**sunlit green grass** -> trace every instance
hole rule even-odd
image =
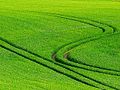
[[[72,49],[69,53],[70,57],[72,57],[78,62],[82,61],[83,62],[91,65],[95,65],[100,67],[112,69],[120,71],[120,49],[119,45],[120,40],[119,39],[120,21],[119,16],[120,18],[120,2],[115,1],[111,0],[101,0],[103,1],[95,0],[58,0],[60,1],[54,0],[28,0],[30,1],[24,0],[0,0],[0,37],[1,37],[16,45],[26,49],[41,56],[42,58],[38,57],[27,52],[10,45],[4,41],[0,40],[0,44],[31,59],[33,59],[54,69],[54,70],[51,69],[42,65],[40,65],[10,51],[0,47],[0,90],[47,90],[92,90],[101,89],[114,90],[113,88],[120,89],[120,76],[110,75],[78,68],[73,67],[63,64],[59,64],[63,66],[57,65],[55,61],[51,58],[53,53],[61,46],[77,40],[89,40],[88,36],[89,37],[95,37],[104,36],[97,40],[88,42],[81,45],[81,41],[77,42],[78,46]],[[63,48],[56,54],[62,61],[72,64],[70,65],[75,65],[90,69],[95,70],[113,73],[119,75],[120,75],[120,72],[116,72],[101,70],[83,65],[76,64],[76,63],[69,61],[63,57],[67,49],[73,45],[69,45],[65,48]],[[106,25],[110,25],[116,28],[116,34],[110,36],[106,36],[108,33],[112,35],[112,28]],[[89,83],[90,85],[84,83],[71,78],[65,75],[65,73],[85,82]],[[89,20],[93,20],[107,24],[105,25]],[[101,27],[107,31],[103,32],[100,28]],[[94,80],[84,77],[85,76],[95,79]],[[55,70],[59,71],[63,73],[55,72]],[[104,84],[94,81],[96,80],[101,82]],[[87,23],[93,24],[91,26]],[[70,71],[69,69],[73,70],[74,71]],[[65,68],[70,68],[66,70]],[[86,23],[79,22],[81,21]],[[94,25],[98,27],[92,26]],[[66,17],[68,18],[61,18]]]

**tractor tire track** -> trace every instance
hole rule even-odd
[[[85,84],[96,88],[100,88],[94,85],[89,83],[88,83],[75,77],[71,75],[56,69],[48,65],[42,63],[38,61],[36,61],[36,60],[24,55],[25,54],[21,54],[13,50],[2,45],[0,45],[0,47],[11,52],[16,54],[28,60],[43,66],[48,68],[56,72],[66,76],[77,81]]]
[[[0,47],[11,52],[16,54],[26,59],[38,64],[48,68],[56,72],[66,76],[72,79],[82,83],[93,87],[101,89],[99,88],[101,87],[98,87],[85,81],[75,77],[71,75],[61,71],[62,70],[58,70],[48,65],[41,63],[41,62],[31,58],[25,55],[15,51],[16,50],[13,50],[0,44]],[[55,63],[51,61],[49,62],[51,62],[66,69],[72,71],[71,69],[64,67],[64,66],[57,63]],[[43,59],[48,61],[50,59]],[[44,58],[39,58],[42,59]]]
[[[45,60],[52,61],[45,58],[44,57],[40,56],[26,49],[23,49],[22,47],[16,46],[15,44],[12,43],[9,43],[11,45],[19,49],[21,49],[21,50],[27,51],[27,52],[32,54],[38,57],[39,56],[41,58]],[[37,61],[33,60],[28,57],[25,56],[21,54],[11,50],[12,50],[6,47],[4,47],[4,46],[0,45],[0,47],[4,48],[4,49],[11,51],[11,52],[15,53],[23,57],[33,61],[35,62],[38,63]],[[84,81],[82,81],[73,76],[72,76],[66,74],[64,75],[69,76],[70,78],[73,78],[75,80],[79,81],[85,84],[98,88],[99,88]],[[73,72],[75,72],[75,71],[71,70],[72,69],[66,68],[66,67],[63,67],[63,65],[62,65],[63,68],[65,68]],[[108,87],[113,88],[117,90],[117,88],[110,86],[107,85]],[[1,40],[4,40],[5,42],[9,42],[6,40],[2,38],[0,38]],[[61,71],[58,71],[56,69],[53,69],[53,70],[58,72],[61,73]],[[90,78],[83,75],[85,77],[90,79],[96,81],[96,80]],[[45,65],[42,64],[44,67]],[[70,19],[70,20],[73,20],[73,19]],[[41,64],[40,61],[39,64]],[[59,63],[58,65],[60,65]],[[51,68],[50,66],[49,68]],[[48,67],[48,66],[45,66]],[[100,82],[97,82],[100,83]],[[105,86],[106,86],[104,83]],[[104,31],[103,32],[104,32]],[[77,72],[76,72],[77,73]],[[64,74],[64,73],[63,73]],[[82,75],[82,74],[81,74]]]
[[[64,58],[68,59],[69,61],[73,62],[84,65],[91,67],[101,68],[102,69],[106,69],[106,68],[101,67],[93,65],[88,64],[81,61],[82,62],[78,62],[73,58],[69,56],[69,53],[64,53]],[[91,20],[91,21],[105,25],[106,25],[112,28],[113,29],[113,33],[115,33],[117,30],[118,32],[117,28],[111,25],[100,22],[99,21]],[[79,46],[80,45],[78,45],[77,45],[73,47],[68,50],[68,51]],[[120,71],[116,70],[113,71],[119,72],[120,72]],[[108,70],[114,70],[112,69],[107,69]],[[72,16],[72,17],[77,18],[77,17]],[[85,43],[84,42],[80,44],[81,46],[81,44]],[[88,20],[90,20],[89,18]],[[81,19],[81,18],[80,17],[80,19]],[[91,39],[91,41],[92,41],[92,40]],[[86,43],[87,43],[87,42],[86,41]],[[71,44],[72,44],[72,43],[71,42]],[[65,47],[65,46],[64,45],[64,47]],[[67,51],[66,50],[66,52],[67,52]]]
[[[68,49],[69,50],[64,53],[64,58],[74,63],[77,63],[78,64],[87,66],[101,69],[113,71],[118,72],[120,72],[119,70],[118,70],[107,68],[102,67],[90,64],[82,62],[83,61],[78,61],[69,55],[70,51],[79,46],[84,44],[88,42],[96,41],[97,40],[101,38],[96,38],[98,39],[92,39],[88,41],[83,42],[78,45],[74,45],[74,46]],[[106,37],[107,36],[103,36],[102,38]],[[112,35],[107,35],[109,37]],[[117,33],[116,32],[116,34],[117,34]],[[78,65],[78,67],[79,67],[79,66]]]
[[[5,42],[10,45],[16,48],[27,52],[34,55],[35,56],[39,57],[40,58],[48,61],[53,63],[52,61],[46,58],[32,52],[26,49],[16,45],[14,43],[10,42],[7,40],[1,37],[0,36],[0,40]],[[49,68],[57,72],[69,77],[70,78],[82,83],[83,83],[96,88],[100,88],[96,86],[85,81],[81,80],[80,79],[66,73],[64,73],[56,69],[49,67],[47,68]],[[38,64],[40,64],[47,67],[45,64],[43,64],[33,59],[28,57],[23,54],[21,54],[13,50],[11,50],[11,49],[6,47],[2,45],[0,45],[0,47],[5,49],[18,55],[22,57],[30,60]],[[53,64],[55,64],[71,71],[73,70],[69,70],[71,69],[65,67],[62,65],[60,65],[55,63]],[[11,18],[11,17],[10,16],[10,18]]]
[[[8,41],[7,40],[0,37],[0,40],[5,42],[11,46],[15,47],[16,48],[24,51],[38,57],[44,60],[48,61],[57,65],[66,69],[79,75],[91,80],[95,82],[103,85],[108,87],[113,88],[117,90],[117,88],[110,86],[105,83],[103,83],[99,81],[89,77],[85,75],[75,71],[69,68],[58,62],[54,62],[46,58],[39,55],[28,50],[14,44]],[[61,71],[54,69],[56,68],[52,69],[54,67],[49,67],[51,66],[48,67],[48,65],[46,67],[48,68],[53,70],[57,72],[67,76],[70,78],[71,78],[79,82],[81,82],[88,85],[96,88],[101,88],[94,85],[84,81],[80,80],[80,79],[73,76],[63,72],[63,74],[62,71]],[[13,50],[2,45],[0,45],[0,47],[5,49],[18,55],[25,58],[30,60],[38,64],[45,66],[46,65],[36,60],[26,56],[27,55],[21,54],[19,53],[14,50]]]
[[[95,85],[89,83],[85,81],[75,77],[76,76],[71,75],[56,69],[50,66],[40,62],[40,61],[35,60],[37,59],[33,59],[25,55],[15,51],[16,50],[13,50],[7,47],[0,44],[0,47],[11,52],[16,54],[26,59],[38,64],[48,68],[56,72],[64,75],[79,82],[83,83],[90,86],[97,88],[102,89],[102,88]],[[99,84],[101,84],[110,88],[112,88],[116,90],[118,90],[118,88],[108,85],[107,84],[94,79],[87,76],[83,74],[77,72],[59,63],[54,62],[50,61],[53,63],[68,70],[73,72],[79,75],[91,80]],[[48,59],[43,59],[45,60],[49,61],[48,60]],[[42,59],[44,58],[40,58]]]
[[[64,45],[59,47],[59,48],[54,51],[51,57],[53,57],[51,58],[55,60],[55,58],[57,62],[58,56],[57,58],[57,53],[62,49],[72,44],[82,41],[81,39],[76,41],[75,41]],[[111,69],[97,66],[93,65],[91,65],[83,63],[78,63],[86,66],[87,66],[96,68],[110,71],[119,72],[120,72],[119,70]],[[106,24],[96,21],[94,21],[101,24],[106,25],[109,27],[111,27],[113,31],[111,32],[114,33],[118,30],[116,28],[111,25]],[[103,37],[105,36],[103,36],[101,37],[94,38],[92,39],[81,43],[79,44],[83,44],[91,41],[97,40]],[[74,46],[65,52],[63,56],[65,56],[65,53],[69,51],[75,47],[79,46],[80,45],[76,45]],[[91,38],[93,37],[90,37],[86,38],[83,40],[90,38]],[[105,32],[104,28],[103,31],[104,32]],[[106,36],[110,35],[112,34],[109,34]],[[71,61],[72,63],[72,60],[68,60]],[[93,21],[95,20],[90,20]],[[98,26],[98,28],[99,28],[99,27]],[[101,29],[102,29],[102,28],[101,27]],[[67,56],[66,55],[66,57],[67,57]],[[74,62],[74,61],[73,60],[73,62]],[[76,63],[76,62],[75,61],[75,63]],[[73,66],[74,66],[74,65],[73,64]]]

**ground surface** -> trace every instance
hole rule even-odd
[[[120,33],[120,2],[117,0],[0,0],[0,90],[99,90],[103,89],[108,90],[120,90]]]

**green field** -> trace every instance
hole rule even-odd
[[[120,0],[0,0],[0,90],[120,90]]]

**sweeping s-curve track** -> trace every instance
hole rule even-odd
[[[79,79],[74,76],[73,76],[62,71],[56,69],[51,66],[45,64],[40,62],[41,61],[38,61],[35,59],[29,57],[29,56],[22,54],[21,53],[16,51],[17,50],[13,50],[7,47],[0,44],[0,48],[1,47],[5,49],[18,55],[31,61],[44,66],[52,70],[62,74],[66,76],[79,82],[81,82],[88,85],[96,88],[101,88],[99,87],[98,87],[87,82]],[[10,45],[16,48],[31,54],[40,58],[41,59],[51,62],[55,64],[68,70],[83,76],[98,83],[109,87],[117,90],[117,88],[110,86],[97,80],[96,80],[84,75],[74,71],[74,70],[71,69],[59,63],[53,62],[50,60],[46,58],[42,57],[39,55],[32,52],[28,50],[18,46],[12,43],[7,41],[8,40],[3,41]],[[0,38],[1,41],[3,39],[1,38]]]
[[[75,73],[84,77],[85,78],[86,78],[95,82],[101,84],[110,88],[112,88],[118,90],[117,88],[101,82],[97,80],[94,79],[82,74],[75,71],[67,67],[68,66],[64,63],[59,62],[55,62],[39,55],[35,53],[33,53],[33,52],[28,50],[16,45],[11,42],[10,42],[7,40],[1,37],[0,38],[1,41],[6,43],[13,47],[28,53],[35,56],[47,61],[55,64],[56,65],[57,65],[65,69]],[[47,65],[35,60],[36,59],[33,59],[27,56],[20,53],[5,46],[1,44],[0,43],[0,47],[12,52],[20,56],[25,58],[38,64],[40,64],[48,68],[64,75],[75,80],[79,82],[81,82],[88,85],[93,87],[102,89],[102,88],[95,85],[91,84],[90,83],[80,79],[74,76],[62,71],[56,69],[51,66]],[[72,20],[79,22],[80,22],[82,21],[80,21],[75,19],[75,20],[74,19],[70,19],[70,17],[65,17],[64,14],[61,18],[61,15],[60,18],[69,19],[67,20]],[[103,32],[105,32],[105,29],[102,27],[98,27],[101,29],[102,29]],[[93,24],[86,23],[86,24],[92,25]],[[83,22],[81,23],[85,23],[86,22]],[[55,16],[57,17],[59,17],[59,16]],[[94,25],[95,27],[97,26],[95,25]],[[52,15],[54,16],[56,15]]]
[[[89,20],[100,24],[105,25],[111,28],[112,32],[112,33],[104,35],[97,36],[93,37],[88,37],[84,39],[82,39],[72,42],[69,43],[59,47],[59,48],[56,49],[52,55],[52,59],[57,60],[55,61],[60,61],[69,65],[74,67],[78,67],[78,68],[81,66],[77,66],[73,64],[74,65],[71,65],[71,61],[73,63],[75,63],[87,66],[100,69],[111,71],[118,72],[120,72],[119,70],[118,70],[107,68],[102,67],[88,64],[81,61],[82,62],[75,62],[75,60],[73,60],[74,58],[68,56],[70,55],[68,55],[71,50],[83,44],[93,41],[103,38],[107,36],[109,37],[110,36],[113,34],[117,34],[114,32],[117,32],[117,30],[114,26],[107,24],[97,21],[88,19]],[[70,62],[67,63],[63,61],[61,61],[59,57],[57,57],[57,55],[61,50],[62,48],[62,50],[67,47],[67,50],[63,53],[63,57],[69,60]],[[102,29],[104,33],[106,31],[102,26],[102,28],[98,26],[95,27]],[[75,17],[71,16],[76,19],[78,17]]]

